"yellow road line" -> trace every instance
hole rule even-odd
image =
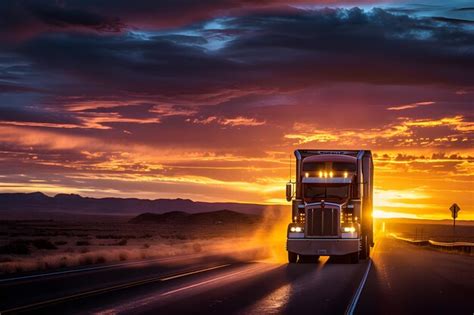
[[[97,289],[89,291],[78,293],[67,296],[61,297],[17,307],[5,310],[1,310],[0,314],[4,314],[14,312],[23,311],[29,309],[33,309],[63,302],[89,296],[101,294],[117,290],[129,288],[149,283],[156,282],[162,282],[183,277],[208,271],[223,268],[231,265],[229,264],[225,264],[216,266],[184,273],[164,277],[162,276],[141,280],[130,282],[128,283],[115,285],[110,287]]]

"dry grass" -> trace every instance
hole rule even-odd
[[[231,255],[237,258],[248,259],[272,258],[276,262],[283,262],[287,260],[285,246],[287,225],[290,219],[290,209],[283,210],[269,209],[261,222],[252,224],[223,224],[182,226],[169,224],[129,224],[124,221],[79,222],[67,221],[0,221],[0,274],[28,271],[53,269],[74,266],[98,264],[113,262],[194,254],[204,255],[221,254]],[[386,233],[396,233],[403,237],[444,241],[453,241],[452,227],[448,225],[428,224],[398,223],[386,221]],[[457,226],[456,240],[474,242],[474,226]],[[383,221],[377,220],[376,226],[379,230]]]
[[[229,225],[183,226],[160,224],[131,224],[124,222],[117,223],[99,222],[94,224],[77,222],[33,221],[0,222],[0,249],[6,247],[9,251],[0,252],[0,274],[39,270],[44,270],[74,266],[88,265],[122,261],[195,254],[209,255],[226,253],[238,257],[247,250],[254,249],[254,258],[261,258],[275,252],[275,248],[279,247],[281,252],[284,252],[284,242],[277,243],[285,237],[286,226],[282,235],[275,232],[275,223],[276,217],[268,216],[261,225],[253,224],[243,226]],[[19,248],[12,250],[12,244]]]

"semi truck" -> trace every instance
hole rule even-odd
[[[373,184],[374,170],[371,150],[306,150],[295,150],[296,164],[296,180],[288,182],[286,186],[286,198],[288,202],[292,201],[292,220],[287,229],[287,241],[286,245],[289,263],[317,261],[320,256],[346,256],[353,263],[358,263],[360,259],[368,259],[370,255],[370,248],[374,245],[372,212],[373,206]]]

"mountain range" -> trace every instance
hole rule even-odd
[[[249,214],[262,214],[268,206],[264,205],[254,204],[233,203],[219,202],[214,203],[208,202],[198,202],[187,199],[158,199],[152,200],[148,199],[126,198],[99,198],[85,197],[75,194],[58,194],[54,196],[49,196],[40,192],[33,193],[0,193],[0,213],[52,213],[75,214],[114,215],[135,215],[143,213],[162,213],[174,211],[179,211],[189,213],[195,213],[216,211],[224,209]],[[283,206],[276,206],[280,208]]]

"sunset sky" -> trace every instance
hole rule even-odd
[[[454,201],[460,205],[459,219],[474,219],[474,7],[471,1],[274,1],[242,0],[104,1],[74,0],[28,1],[0,2],[0,191],[8,192],[78,193],[82,195],[148,198],[186,198],[203,201],[231,201],[251,203],[284,204],[284,186],[289,177],[289,158],[295,148],[370,149],[375,153],[375,216],[399,216],[413,218],[450,218],[449,207]]]

